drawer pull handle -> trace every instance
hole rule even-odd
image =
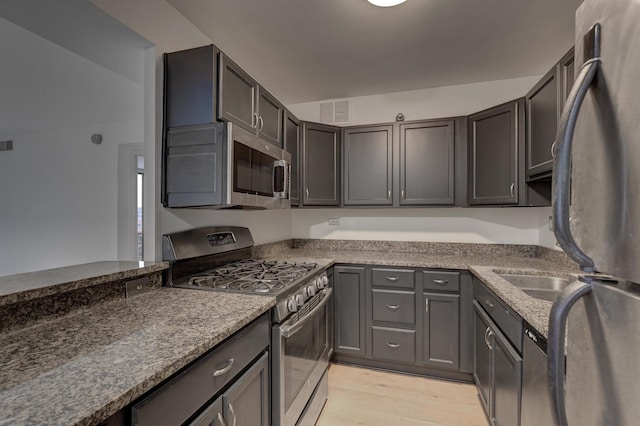
[[[399,277],[395,277],[387,276],[386,279],[391,282],[397,282],[399,279]]]
[[[488,308],[493,309],[494,307],[494,306],[489,300],[485,300],[485,304]]]
[[[221,426],[226,426],[226,424],[220,412],[218,412],[217,416],[218,422],[219,422]]]
[[[488,347],[488,349],[492,350],[492,347],[490,343],[490,338],[493,334],[493,332],[488,326],[485,332],[485,338],[484,338],[486,346]]]
[[[389,348],[396,349],[400,347],[400,344],[394,343],[392,343],[388,342],[387,345]]]
[[[392,305],[388,304],[387,307],[389,310],[394,311],[398,310],[400,307],[400,305]]]
[[[234,358],[230,358],[227,362],[228,363],[224,368],[220,369],[217,370],[213,372],[213,376],[216,377],[226,374],[232,367],[234,362]]]
[[[425,298],[425,313],[428,313],[429,311],[429,299],[427,298]]]
[[[442,286],[446,286],[448,284],[448,280],[438,279],[434,279],[433,282],[438,285]]]

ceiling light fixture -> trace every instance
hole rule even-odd
[[[366,0],[370,3],[376,6],[383,7],[389,7],[398,5],[405,2],[407,0]]]

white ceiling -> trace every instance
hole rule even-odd
[[[581,0],[410,0],[394,8],[378,8],[362,0],[167,0],[171,4],[231,57],[286,104],[496,80],[544,74],[573,44],[574,13]]]

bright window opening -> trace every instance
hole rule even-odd
[[[136,234],[136,260],[143,260],[143,196],[144,174],[144,156],[136,156],[137,170],[137,177],[136,181],[137,189],[136,193],[137,199],[136,205],[137,211]]]

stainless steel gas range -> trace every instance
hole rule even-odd
[[[251,259],[251,248],[254,243],[249,229],[241,227],[207,227],[163,235],[163,259],[170,262],[168,285],[181,288],[271,296],[276,298],[276,305],[272,311],[271,360],[272,405],[271,416],[273,425],[314,425],[326,400],[328,391],[326,370],[333,349],[332,324],[332,288],[324,268],[312,263]]]

